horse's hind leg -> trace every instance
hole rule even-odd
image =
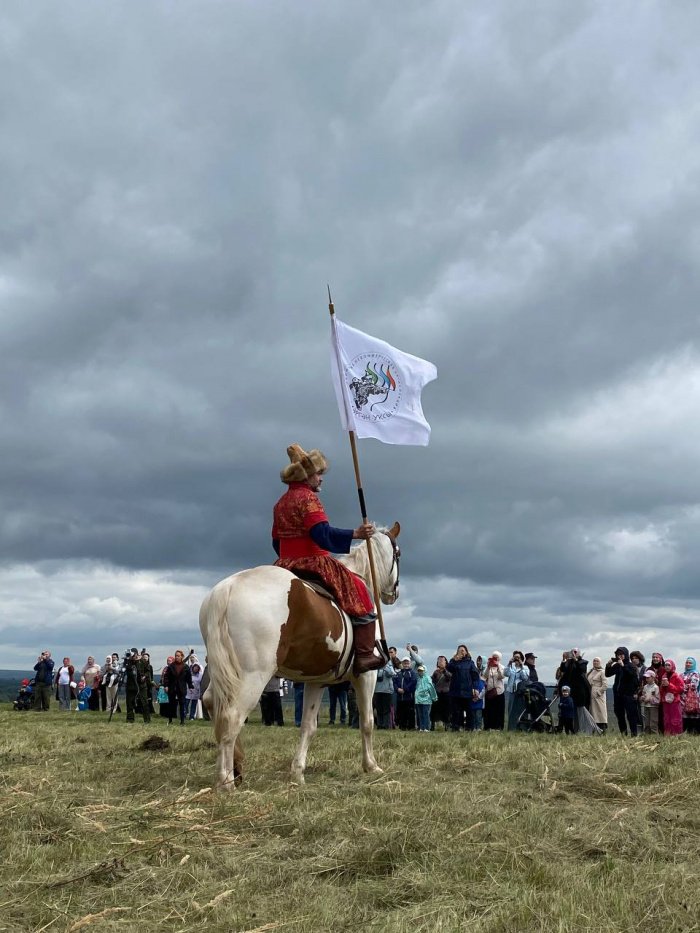
[[[291,767],[291,782],[298,784],[305,784],[304,774],[309,744],[317,729],[317,722],[321,696],[323,687],[314,684],[306,683],[304,689],[303,711],[299,743]]]
[[[374,725],[372,701],[376,680],[376,672],[368,672],[351,678],[355,688],[358,708],[360,729],[362,736],[362,748],[363,770],[369,773],[383,773],[377,763],[373,753],[373,731]]]
[[[236,703],[217,711],[214,725],[218,744],[217,765],[217,786],[223,790],[232,790],[242,779],[243,754],[239,735],[247,717],[258,701],[264,687],[271,675],[269,672],[260,672],[242,677]],[[216,700],[212,708],[217,709]]]

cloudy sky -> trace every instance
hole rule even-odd
[[[697,337],[700,309],[700,107],[699,6],[692,0],[420,2],[126,2],[5,0],[0,10],[0,405],[0,668],[27,668],[42,648],[79,660],[136,645],[151,647],[157,665],[175,646],[200,645],[197,610],[210,585],[232,571],[273,560],[268,531],[287,443],[321,447],[332,462],[323,497],[335,525],[356,525],[358,510],[347,437],[342,433],[329,376],[326,282],[342,320],[436,364],[440,377],[422,395],[433,438],[427,449],[359,442],[370,517],[403,525],[402,597],[385,615],[390,642],[418,641],[430,660],[465,640],[475,652],[532,648],[549,678],[564,647],[607,657],[619,643],[680,658],[700,652],[700,354]]]

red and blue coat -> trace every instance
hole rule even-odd
[[[361,616],[373,611],[372,600],[364,582],[330,553],[349,553],[353,537],[353,529],[339,529],[330,525],[318,495],[304,483],[288,483],[288,490],[278,501],[274,507],[272,533],[273,545],[278,556],[276,565],[304,576],[316,577],[333,593],[340,608],[352,616]]]

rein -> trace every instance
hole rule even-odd
[[[392,547],[392,561],[388,575],[390,579],[395,566],[396,568],[396,578],[393,584],[393,588],[390,594],[383,590],[381,595],[385,596],[389,595],[394,603],[398,599],[398,595],[400,574],[400,559],[401,553],[400,548],[393,537],[387,532],[382,532],[388,537]]]

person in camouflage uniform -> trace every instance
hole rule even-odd
[[[144,723],[150,723],[150,713],[149,698],[152,688],[152,676],[150,664],[148,658],[139,656],[138,650],[134,648],[125,662],[126,670],[126,705],[127,709],[126,722],[135,722],[135,709],[137,696],[139,699]]]

